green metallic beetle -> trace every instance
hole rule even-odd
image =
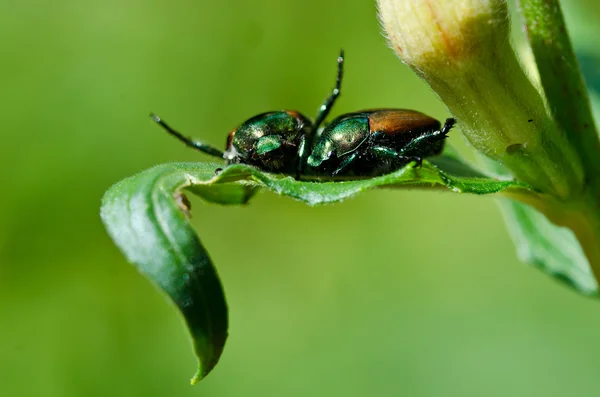
[[[273,111],[260,114],[251,118],[232,131],[228,137],[225,151],[184,136],[172,128],[157,116],[151,113],[151,117],[169,133],[189,146],[207,154],[225,159],[228,165],[232,164],[241,163],[253,165],[262,170],[287,174],[294,174],[299,179],[309,153],[308,149],[316,132],[327,116],[340,93],[343,71],[344,54],[342,49],[337,60],[338,64],[338,69],[335,87],[330,95],[320,107],[314,123],[297,111]]]
[[[229,134],[225,151],[184,136],[153,114],[152,118],[168,132],[189,146],[207,154],[225,159],[228,165],[238,163],[249,164],[266,171],[292,175],[298,179],[302,176],[323,178],[376,176],[394,171],[413,161],[420,165],[423,158],[440,154],[446,137],[456,120],[448,118],[442,128],[439,121],[417,111],[402,109],[381,109],[367,110],[341,115],[335,119],[321,131],[319,129],[340,94],[343,71],[344,54],[342,49],[337,60],[338,69],[335,87],[330,95],[320,107],[314,124],[300,112],[287,110],[262,113],[247,120]]]
[[[414,160],[419,167],[424,157],[439,155],[442,152],[445,138],[455,123],[455,119],[449,117],[442,128],[439,121],[420,112],[404,109],[372,109],[341,115],[329,124],[321,134],[306,162],[314,170],[310,173],[316,175],[327,175],[333,177],[345,175],[360,177],[382,175],[399,169]]]

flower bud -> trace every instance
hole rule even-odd
[[[479,151],[509,168],[515,177],[539,190],[562,200],[580,195],[583,185],[583,173],[580,159],[552,118],[540,94],[524,73],[509,42],[509,16],[506,2],[502,0],[378,0],[380,18],[391,46],[398,56],[433,88],[457,119],[457,123],[468,140]]]

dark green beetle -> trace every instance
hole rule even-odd
[[[302,175],[321,177],[349,176],[364,177],[379,175],[396,170],[415,160],[419,166],[424,157],[440,154],[447,134],[455,123],[455,119],[447,119],[442,129],[440,122],[417,111],[400,109],[377,109],[345,114],[335,119],[317,136],[320,127],[340,94],[343,71],[344,54],[342,49],[337,60],[338,68],[335,88],[319,109],[314,123],[297,111],[273,111],[260,114],[247,120],[229,134],[225,151],[184,136],[153,114],[152,118],[168,132],[189,146],[207,154],[225,159],[228,165],[239,163],[250,164],[266,171],[295,175],[297,180]]]
[[[404,109],[373,109],[341,115],[330,123],[321,134],[307,160],[307,165],[312,168],[306,171],[317,176],[324,175],[333,177],[346,175],[361,177],[381,175],[401,168],[412,161],[420,165],[424,157],[438,155],[442,152],[445,138],[455,123],[455,119],[451,118],[447,119],[443,127],[439,121],[420,112]]]
[[[275,111],[263,113],[253,117],[243,123],[229,134],[225,151],[184,136],[172,128],[157,116],[151,113],[151,117],[168,132],[189,146],[207,154],[225,159],[228,165],[232,164],[241,163],[253,165],[265,171],[294,174],[298,180],[308,156],[312,138],[328,114],[340,93],[343,70],[344,53],[342,49],[337,60],[338,64],[338,69],[335,87],[330,95],[320,107],[314,125],[307,117],[296,111]]]

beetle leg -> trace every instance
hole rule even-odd
[[[441,146],[435,144],[446,139],[449,131],[454,125],[456,121],[454,118],[448,118],[443,126],[440,130],[428,132],[413,139],[403,147],[399,152],[401,154],[407,154],[414,150],[419,152],[419,148],[429,147],[433,149],[425,155],[428,155],[426,156],[439,154],[438,150],[433,150],[438,147],[441,152]]]
[[[399,156],[399,158],[402,158],[408,161],[408,162],[412,161],[416,161],[415,168],[421,168],[423,159],[421,158],[423,157],[415,156]]]
[[[186,137],[177,131],[173,129],[165,122],[161,118],[154,114],[150,114],[150,117],[165,130],[188,146],[189,146],[206,154],[217,157],[224,158],[224,152],[210,145],[205,144],[201,142],[193,140],[192,138]]]
[[[422,167],[422,157],[418,156],[407,156],[400,153],[390,148],[382,146],[375,146],[368,149],[377,157],[385,157],[391,159],[396,159],[401,160],[407,163],[414,161],[416,163],[415,167]]]
[[[344,52],[342,48],[339,56],[337,60],[338,64],[338,68],[336,80],[336,84],[331,94],[320,107],[313,127],[314,131],[317,131],[321,123],[324,121],[341,92],[341,85],[343,76],[343,72]]]
[[[429,155],[440,154],[432,148],[436,148],[440,145],[434,145],[446,139],[448,130],[445,126],[438,131],[429,132],[413,139],[403,147],[401,149],[398,154],[406,154],[412,151],[420,151],[420,148],[430,148],[432,149],[431,153],[426,154]]]
[[[355,160],[358,155],[358,151],[355,151],[350,154],[344,158],[335,171],[332,172],[331,176],[334,177],[340,173],[346,168]]]
[[[298,147],[297,160],[296,174],[295,178],[296,180],[300,180],[300,176],[303,172],[304,165],[306,162],[306,154],[307,156],[308,152],[306,149],[306,135],[302,135],[300,138],[300,142]]]

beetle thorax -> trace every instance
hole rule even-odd
[[[330,126],[324,131],[323,136],[332,143],[334,153],[339,157],[359,149],[360,145],[369,137],[368,119],[361,117],[353,117]]]

